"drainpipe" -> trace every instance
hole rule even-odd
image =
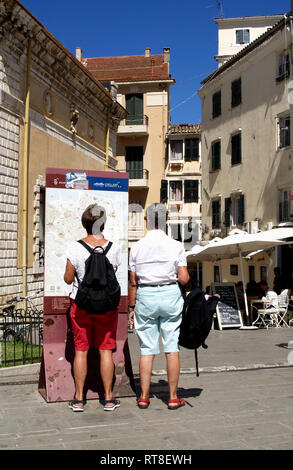
[[[110,106],[108,109],[107,120],[106,137],[106,150],[105,167],[105,171],[108,171],[109,167],[109,145],[110,127]]]
[[[23,203],[22,226],[22,267],[23,289],[23,297],[27,296],[27,269],[28,247],[27,240],[28,236],[28,172],[29,150],[29,120],[30,98],[30,80],[31,60],[31,56],[32,40],[29,36],[28,40],[27,51],[27,62],[26,79],[25,102],[25,110],[24,133],[24,146],[23,169]],[[26,310],[26,301],[24,301],[24,307]]]

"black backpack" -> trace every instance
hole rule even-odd
[[[182,314],[182,322],[180,326],[179,345],[188,349],[194,349],[195,352],[196,368],[197,377],[199,375],[197,349],[201,346],[206,350],[208,346],[204,343],[211,329],[214,315],[219,298],[214,296],[213,296],[206,300],[204,294],[200,288],[196,287],[187,295],[184,304]]]
[[[114,268],[106,256],[112,245],[111,241],[105,249],[100,246],[93,248],[91,248],[82,240],[77,241],[82,244],[90,253],[90,255],[85,262],[85,274],[83,280],[80,282],[76,273],[76,277],[78,282],[78,289],[75,300],[76,305],[90,314],[104,314],[109,311],[117,308],[120,302],[121,290],[115,274]]]

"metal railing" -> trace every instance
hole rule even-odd
[[[125,170],[129,173],[129,179],[144,179],[148,180],[149,178],[149,171],[145,169],[127,169],[129,170]]]
[[[149,119],[148,116],[144,115],[130,115],[126,118],[125,123],[127,125],[144,125],[148,126]]]
[[[30,309],[25,310],[21,309],[9,312],[0,311],[0,367],[14,366],[18,365],[31,364],[36,362],[40,362],[42,356],[43,342],[43,319],[42,312]]]

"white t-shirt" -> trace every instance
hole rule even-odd
[[[278,307],[278,296],[276,292],[272,290],[268,290],[266,293],[266,296],[265,296],[261,299],[264,300],[268,302],[270,302],[271,306],[272,306],[277,309]]]
[[[161,230],[150,230],[145,237],[138,241],[131,249],[129,263],[129,270],[137,274],[139,284],[167,284],[178,280],[177,272],[179,266],[187,266],[186,256],[183,244],[169,237]]]
[[[82,281],[85,273],[85,262],[90,255],[89,251],[77,241],[73,241],[75,242],[70,243],[66,252],[67,258],[75,268],[80,282]],[[121,263],[121,251],[119,246],[114,242],[106,255],[108,259],[113,266],[115,271]],[[75,278],[70,296],[73,300],[75,297],[77,292],[78,286],[78,282]],[[103,246],[105,250],[108,245],[109,241]],[[92,245],[88,244],[90,248],[94,248]]]

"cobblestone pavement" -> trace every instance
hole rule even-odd
[[[203,449],[234,450],[265,449],[291,450],[293,439],[293,369],[287,359],[290,350],[281,347],[293,338],[293,330],[281,329],[277,332],[256,331],[258,336],[252,337],[252,332],[244,332],[239,346],[239,331],[211,332],[208,349],[199,356],[202,372],[198,378],[192,373],[193,355],[182,353],[182,366],[188,369],[180,377],[178,394],[186,399],[187,403],[185,407],[172,412],[167,409],[167,377],[164,373],[164,356],[158,357],[156,375],[152,376],[151,404],[148,410],[137,409],[135,397],[121,398],[121,407],[113,412],[104,412],[99,400],[89,400],[83,413],[73,413],[65,403],[46,403],[37,390],[38,374],[13,377],[0,377],[0,450],[129,450],[192,450]],[[136,338],[130,338],[131,354],[136,353]],[[255,362],[251,362],[251,343],[254,339]],[[238,357],[238,349],[247,351],[247,359]],[[136,375],[138,362],[136,357],[132,365]],[[254,368],[245,368],[245,364],[262,364]],[[218,350],[219,362],[212,360],[216,355],[215,346]],[[222,365],[229,365],[226,371]]]

